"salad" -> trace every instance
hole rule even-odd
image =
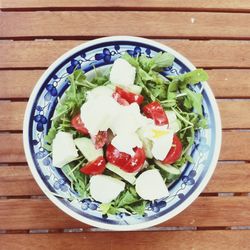
[[[169,196],[168,185],[181,176],[181,168],[185,163],[194,161],[188,153],[194,142],[195,130],[207,128],[207,123],[202,111],[202,95],[192,90],[192,85],[207,80],[207,74],[204,70],[198,69],[178,76],[163,74],[165,68],[173,64],[174,56],[166,52],[160,52],[151,58],[144,55],[133,57],[126,53],[116,60],[112,66],[105,72],[97,72],[95,77],[89,79],[81,69],[77,69],[68,77],[69,86],[62,98],[58,102],[52,121],[51,126],[46,136],[44,147],[52,153],[53,166],[60,168],[71,183],[71,187],[77,194],[77,200],[91,199],[99,203],[98,208],[104,215],[122,213],[143,215],[148,204],[155,200],[163,199]]]

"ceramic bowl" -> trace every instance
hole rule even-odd
[[[101,70],[114,62],[119,57],[126,52],[133,56],[142,54],[151,57],[160,51],[167,51],[175,56],[174,64],[165,70],[164,74],[176,75],[191,71],[195,69],[194,65],[182,55],[169,47],[152,40],[137,37],[123,36],[112,36],[93,40],[80,45],[70,50],[55,61],[44,73],[36,84],[30,98],[27,106],[24,120],[23,135],[23,139],[26,157],[31,171],[36,181],[42,190],[53,203],[67,214],[80,221],[99,228],[115,230],[136,230],[150,227],[170,219],[182,211],[192,203],[202,191],[207,184],[213,173],[218,159],[221,143],[221,123],[217,105],[213,94],[207,82],[201,82],[192,88],[203,95],[203,112],[208,121],[208,129],[199,130],[195,134],[195,141],[190,153],[194,160],[193,164],[189,163],[182,167],[182,174],[180,178],[169,186],[170,196],[164,200],[152,202],[146,207],[146,212],[144,216],[133,215],[129,215],[122,213],[115,215],[103,216],[98,208],[99,204],[91,199],[72,202],[67,198],[78,195],[71,188],[69,182],[60,169],[53,166],[51,156],[43,147],[44,137],[49,129],[51,124],[50,118],[52,117],[58,100],[69,86],[67,76],[72,73],[75,68],[80,68],[88,74],[92,74],[94,68]]]

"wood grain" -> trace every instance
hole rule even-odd
[[[24,114],[27,103],[25,102],[16,102],[4,101],[0,101],[0,121],[1,119],[0,127],[0,131],[22,130]]]
[[[250,131],[224,131],[222,135],[223,141],[220,156],[220,160],[240,160],[245,161],[243,160],[249,161],[250,159],[249,149],[250,145]],[[25,158],[22,141],[22,135],[18,133],[0,133],[0,163],[13,162],[26,162]]]
[[[249,82],[250,76],[250,70],[234,69],[215,69],[213,70],[207,70],[209,77],[209,83],[216,97],[233,98],[250,98],[250,86]],[[2,70],[0,76],[0,98],[10,99],[13,98],[28,98],[33,88],[41,75],[43,74],[44,70]]]
[[[247,226],[250,219],[250,210],[245,208],[250,207],[250,198],[246,196],[240,197],[198,197],[195,202],[186,209],[182,213],[168,221],[159,225],[162,226],[174,226],[213,227],[234,226]],[[66,228],[89,227],[89,226],[77,221],[64,213],[59,209],[50,201],[46,199],[11,199],[7,200],[0,200],[0,229],[37,229]]]
[[[249,82],[250,76],[250,71],[248,70],[231,69],[231,70],[226,69],[222,69],[220,70],[208,70],[209,78],[209,84],[211,87],[216,97],[228,97],[235,98],[250,97],[250,86]]]
[[[35,181],[30,171],[27,166],[3,166],[1,167],[0,168],[0,195],[3,196],[23,196],[42,195],[44,194],[38,186]]]
[[[250,164],[236,163],[219,163],[212,178],[203,193],[233,192],[237,193],[250,192],[250,184],[249,180],[250,176]],[[6,166],[0,167],[0,196],[6,196],[41,195],[45,195],[41,190],[36,183],[29,170],[28,166],[22,165],[24,166]]]
[[[212,177],[203,193],[231,192],[234,193],[249,192],[250,188],[249,177],[250,179],[250,164],[242,163],[229,163],[219,162]]]
[[[22,138],[22,134],[17,134],[1,133],[0,136],[0,162],[4,163],[7,162],[26,162],[25,156],[24,153]]]
[[[62,249],[74,250],[77,249],[97,249],[106,250],[117,249],[118,245],[120,250],[132,249],[135,250],[144,250],[161,249],[165,250],[170,249],[176,249],[215,250],[213,249],[227,250],[240,249],[245,250],[249,247],[247,239],[250,237],[250,231],[212,231],[172,231],[150,232],[97,232],[93,233],[89,232],[78,233],[50,234],[8,234],[0,236],[0,243],[4,250],[10,249],[14,250],[21,249],[30,250],[49,249]]]
[[[219,40],[201,41],[179,40],[175,40],[157,39],[157,41],[171,47],[184,55],[198,67],[215,68],[250,68],[250,41],[239,41]],[[0,41],[0,47],[2,60],[0,62],[0,68],[46,68],[55,60],[65,52],[74,47],[87,41],[84,40],[64,41],[41,40],[35,41]]]
[[[242,100],[238,101],[234,100],[233,101],[223,100],[219,100],[218,103],[220,111],[222,122],[222,127],[226,129],[230,129],[239,128],[237,129],[244,128],[250,128],[250,118],[247,114],[249,113],[250,107],[250,101]]]
[[[14,38],[17,37],[68,37],[81,36],[85,37],[117,35],[123,35],[129,31],[130,35],[153,37],[197,38],[225,38],[250,39],[250,31],[246,24],[250,22],[250,15],[243,13],[232,13],[180,12],[161,12],[160,15],[156,12],[136,11],[131,12],[111,11],[106,12],[100,11],[93,11],[89,12],[85,11],[70,11],[66,12],[1,12],[0,16],[2,20],[1,24],[0,37]],[[87,20],[82,22],[78,20]]]
[[[222,118],[222,124],[224,129],[236,129],[234,128],[246,129],[250,128],[250,116],[246,115],[250,109],[250,101],[246,100],[231,101],[227,100],[219,100],[218,102],[220,111]],[[22,130],[23,124],[23,118],[25,110],[27,103],[25,102],[20,102],[0,101],[0,120],[2,121],[0,124],[0,131],[11,131]]]
[[[45,0],[41,1],[37,0],[2,0],[2,4],[1,8],[4,10],[9,9],[9,10],[14,9],[62,9],[64,10],[68,8],[95,9],[97,10],[101,8],[106,9],[128,9],[135,10],[133,9],[162,10],[183,10],[216,11],[227,11],[246,12],[250,11],[250,4],[248,0],[232,0],[224,2],[217,0],[203,1],[205,0],[188,0],[184,1],[180,0],[144,0],[139,2],[132,0],[121,1],[111,0],[94,0],[90,1],[84,0]]]

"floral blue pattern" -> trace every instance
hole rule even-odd
[[[119,215],[103,216],[99,210],[99,203],[96,202],[89,198],[84,200],[72,203],[70,198],[74,197],[78,198],[77,194],[72,190],[69,182],[66,178],[61,170],[56,168],[52,164],[51,156],[43,147],[43,140],[50,126],[50,120],[53,114],[56,104],[57,97],[60,97],[68,86],[67,76],[72,73],[75,68],[83,70],[88,73],[94,68],[98,69],[111,64],[116,59],[126,52],[135,57],[143,54],[149,57],[154,56],[160,49],[143,43],[134,42],[118,41],[98,45],[89,49],[84,49],[66,59],[55,69],[42,86],[36,100],[33,105],[33,109],[30,119],[30,148],[37,171],[47,187],[59,196],[65,198],[58,198],[63,205],[71,209],[81,216],[88,216],[91,220],[114,224],[135,224],[151,220],[154,218],[159,217],[175,209],[182,202],[187,199],[192,191],[200,182],[206,172],[206,168],[209,164],[213,151],[211,146],[215,139],[212,129],[215,123],[209,99],[201,84],[196,85],[195,91],[203,94],[204,98],[203,105],[203,109],[209,123],[209,129],[203,130],[196,133],[195,144],[190,151],[194,160],[193,164],[190,163],[182,167],[182,175],[180,179],[169,186],[170,196],[163,200],[159,200],[152,202],[148,205],[144,216],[135,216],[122,213]],[[189,68],[176,58],[174,65],[166,69],[164,73],[166,75],[172,74],[176,75],[188,72]]]

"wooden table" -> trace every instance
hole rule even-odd
[[[250,112],[250,27],[250,0],[209,0],[155,0],[138,1],[132,0],[123,1],[107,0],[1,0],[0,45],[1,49],[0,64],[0,215],[0,250],[26,249],[136,249],[250,249]],[[181,52],[197,66],[207,68],[210,78],[209,82],[216,96],[222,117],[223,129],[223,143],[219,162],[213,177],[208,186],[194,203],[183,212],[174,218],[153,228],[136,232],[108,232],[85,225],[73,219],[54,206],[44,195],[35,182],[27,166],[22,145],[22,123],[24,110],[31,91],[42,72],[60,55],[75,46],[95,37],[126,34],[153,38]]]

